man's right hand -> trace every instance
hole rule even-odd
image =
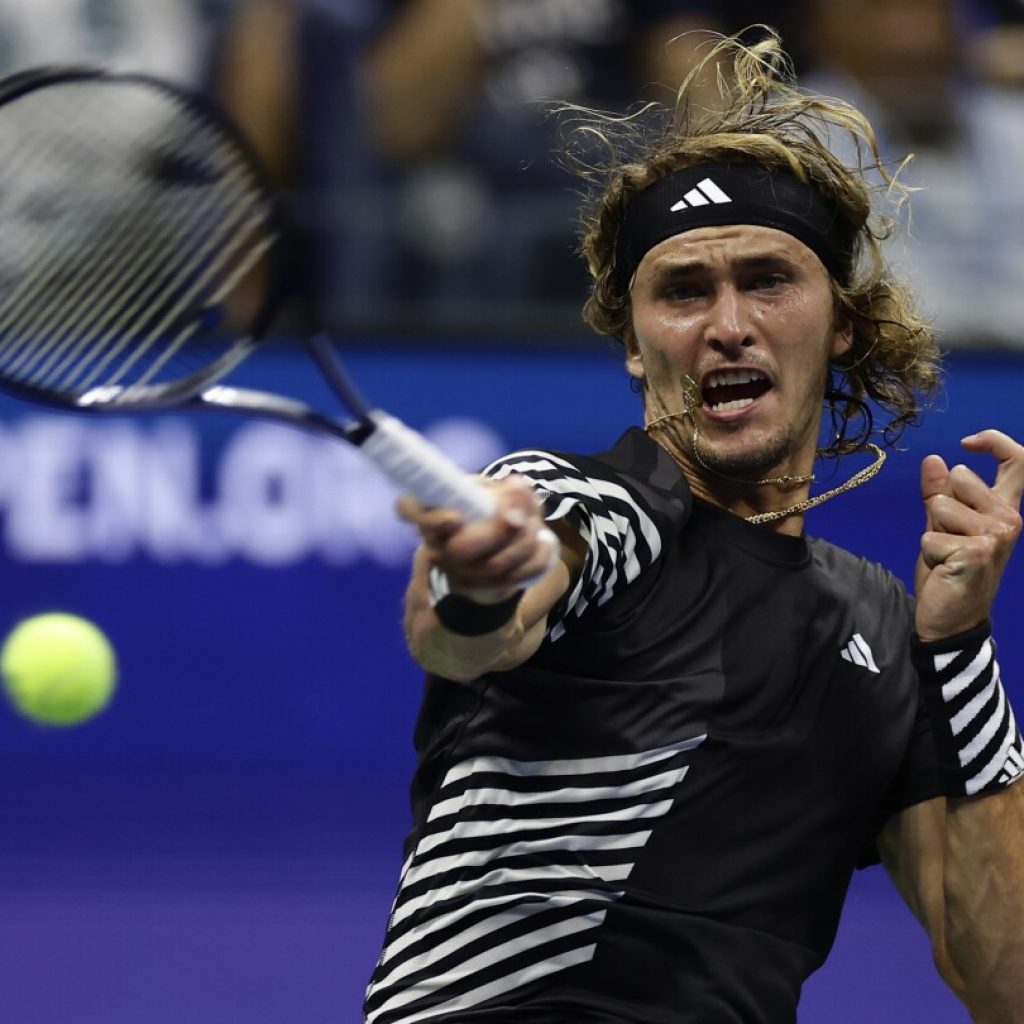
[[[499,482],[484,481],[496,499],[496,513],[487,520],[468,522],[455,510],[427,507],[407,496],[400,497],[397,507],[400,517],[418,527],[430,565],[441,569],[447,576],[452,590],[481,603],[497,602],[540,580],[558,561],[559,541],[543,520],[540,504],[528,483],[519,477],[511,476]]]

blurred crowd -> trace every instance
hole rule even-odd
[[[916,154],[902,180],[921,189],[913,198],[911,223],[893,244],[893,258],[907,267],[947,346],[1024,346],[1024,0],[799,0],[775,6],[736,0],[34,0],[0,0],[0,75],[41,63],[77,61],[155,72],[213,91],[244,126],[289,200],[301,243],[296,250],[298,292],[289,312],[288,327],[482,335],[498,331],[544,338],[582,332],[579,310],[587,285],[575,241],[578,186],[558,160],[559,121],[549,110],[557,100],[620,113],[645,99],[667,98],[701,52],[702,30],[729,32],[763,21],[779,29],[806,86],[850,99],[872,116],[886,157],[895,165],[909,152]]]

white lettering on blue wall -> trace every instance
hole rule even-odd
[[[364,559],[388,566],[405,565],[416,541],[411,529],[394,515],[395,488],[352,448],[337,441],[254,420],[229,430],[220,442],[204,441],[198,425],[188,418],[164,418],[147,421],[32,415],[0,425],[0,537],[9,557],[18,561],[68,563],[94,559],[117,564],[140,556],[162,563],[221,564],[234,558],[269,567],[284,567],[311,558],[342,566]],[[506,449],[502,441],[488,426],[468,418],[438,421],[426,433],[461,466],[471,470],[487,464]]]

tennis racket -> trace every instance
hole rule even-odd
[[[245,138],[223,112],[202,95],[155,77],[76,67],[30,70],[0,83],[0,387],[26,399],[77,412],[127,412],[190,408],[221,409],[267,417],[335,436],[360,448],[398,487],[428,506],[455,508],[470,521],[489,517],[496,506],[491,494],[422,437],[394,417],[366,405],[322,336],[307,341],[310,353],[349,416],[338,420],[284,396],[224,385],[219,382],[260,345],[287,290],[288,232],[282,205]]]

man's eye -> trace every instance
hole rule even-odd
[[[771,290],[780,287],[786,283],[786,277],[783,273],[768,273],[760,275],[754,279],[753,284],[754,288],[761,290]]]
[[[701,288],[697,284],[676,282],[670,284],[665,287],[664,292],[665,297],[671,300],[681,301],[698,297],[702,294]]]

